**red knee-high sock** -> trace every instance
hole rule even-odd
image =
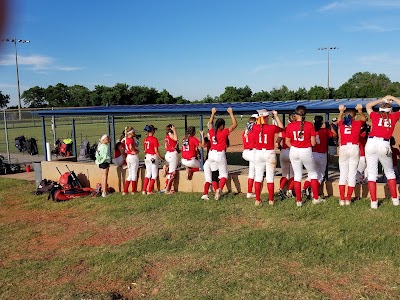
[[[143,184],[142,191],[147,191],[147,188],[150,178],[145,177],[144,180]]]
[[[392,198],[397,198],[397,186],[396,179],[388,179],[387,182],[388,187],[391,194]]]
[[[254,179],[250,178],[248,178],[248,187],[247,191],[248,193],[252,193],[254,181]]]
[[[191,168],[193,173],[198,171],[201,169],[197,168]]]
[[[376,182],[374,181],[368,181],[368,188],[370,192],[370,196],[372,201],[377,201],[377,195],[376,186]]]
[[[303,189],[308,189],[309,188],[311,184],[310,185],[310,181],[306,180],[304,183]]]
[[[256,200],[261,201],[261,182],[259,182],[255,181],[254,186],[255,186],[255,190]]]
[[[128,189],[130,184],[130,181],[125,181],[124,192],[124,193],[128,193]]]
[[[293,190],[294,184],[294,178],[290,178],[288,181],[288,190]]]
[[[301,182],[297,181],[294,181],[294,188],[296,196],[296,200],[297,202],[301,202],[302,201],[301,190]]]
[[[209,189],[211,183],[209,182],[205,182],[204,187],[203,193],[204,195],[208,195]]]
[[[150,182],[148,190],[149,194],[151,192],[153,192],[155,181],[155,179],[151,179]]]
[[[267,183],[267,187],[269,196],[269,201],[274,201],[274,183]]]
[[[167,184],[166,186],[166,190],[169,191],[170,191],[173,185],[174,179],[174,177],[170,176],[173,177],[169,179]]]
[[[347,196],[345,200],[351,200],[352,195],[354,190],[354,187],[348,186]]]
[[[280,189],[283,189],[288,181],[289,180],[285,177],[281,177],[280,182]]]
[[[219,186],[217,181],[212,181],[212,184],[214,192],[219,188]]]
[[[137,192],[137,182],[136,181],[132,181],[132,192]]]
[[[222,177],[221,179],[220,177],[219,184],[219,189],[222,191],[226,183],[227,179],[227,178]]]
[[[345,200],[345,185],[339,185],[340,199],[341,200]]]
[[[311,183],[310,183],[314,199],[318,199],[319,197],[319,181],[316,179],[311,179]]]

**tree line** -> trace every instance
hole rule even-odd
[[[400,95],[400,83],[391,81],[385,74],[380,74],[365,72],[358,72],[352,76],[349,80],[336,89],[331,87],[329,91],[324,87],[316,85],[307,90],[303,87],[296,90],[290,90],[284,85],[279,88],[274,88],[270,91],[263,91],[253,93],[249,86],[239,87],[228,86],[221,95],[214,97],[208,95],[202,99],[194,101],[189,101],[182,96],[174,97],[166,90],[159,91],[155,88],[144,86],[130,86],[124,83],[118,83],[112,87],[108,87],[103,85],[96,85],[93,91],[82,85],[67,86],[61,83],[45,88],[36,86],[24,91],[21,97],[26,107],[32,108],[59,107],[97,106],[114,105],[131,105],[164,104],[203,103],[248,102],[275,101],[284,100],[303,100],[330,99],[361,98],[373,98],[388,94],[395,95]],[[0,107],[7,107],[9,100],[9,95],[3,95],[0,91]]]

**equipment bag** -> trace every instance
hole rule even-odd
[[[25,141],[25,147],[27,152],[31,155],[36,155],[38,154],[38,150],[37,143],[35,138],[31,138]]]
[[[79,158],[84,159],[89,157],[90,145],[88,140],[83,140],[80,146],[79,153]]]
[[[21,135],[23,136],[16,137],[15,140],[15,147],[21,152],[23,152],[27,150],[26,147],[26,140],[25,136]]]

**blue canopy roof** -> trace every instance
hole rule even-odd
[[[291,113],[298,105],[305,105],[310,113],[334,113],[338,112],[338,106],[342,104],[349,108],[353,108],[358,104],[362,104],[364,108],[368,102],[377,99],[359,99],[338,99],[316,100],[292,100],[284,101],[252,102],[214,103],[167,104],[133,105],[98,106],[49,110],[43,110],[32,112],[41,116],[80,116],[103,115],[115,116],[138,115],[208,115],[213,107],[217,107],[217,112],[225,113],[228,107],[232,107],[235,114],[251,114],[260,109],[275,110],[281,113]]]

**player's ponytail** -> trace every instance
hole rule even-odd
[[[220,118],[216,120],[215,125],[215,142],[218,143],[217,137],[217,133],[219,129],[223,126],[225,126],[225,120],[221,118]]]
[[[322,126],[323,122],[323,117],[320,115],[318,115],[314,117],[314,127],[316,132],[319,131],[319,130]]]
[[[297,116],[301,116],[301,121],[299,133],[299,137],[303,137],[304,133],[305,118],[306,114],[306,110],[307,110],[305,106],[301,105],[295,109],[295,113]]]
[[[192,135],[193,137],[195,133],[195,127],[193,126],[189,126],[186,131],[185,136],[182,141],[182,144],[186,146],[189,144],[189,139]]]

